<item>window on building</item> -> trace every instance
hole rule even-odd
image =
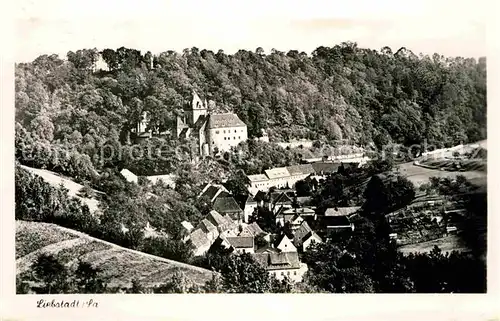
[[[235,134],[237,131],[238,130],[234,130]]]
[[[290,275],[290,271],[288,271],[287,273],[288,277]]]
[[[238,139],[241,139],[240,135],[239,137],[238,135]]]
[[[294,271],[294,275],[297,275],[297,271]]]
[[[224,140],[226,140],[226,137],[224,137]]]
[[[226,132],[224,129],[223,131],[224,135]]]
[[[217,131],[215,131],[216,134],[220,134],[219,133],[218,129]]]
[[[236,140],[236,137],[233,137],[234,140]]]
[[[281,275],[284,275],[284,272],[282,270]]]

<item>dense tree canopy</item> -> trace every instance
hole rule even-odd
[[[425,139],[430,144],[456,144],[462,141],[474,141],[485,137],[486,116],[486,59],[446,58],[440,55],[418,56],[403,47],[394,53],[388,47],[381,51],[360,48],[354,43],[347,42],[331,47],[319,47],[310,55],[292,50],[287,53],[274,50],[267,55],[260,49],[253,51],[240,50],[232,55],[191,48],[179,53],[170,51],[161,53],[153,57],[150,52],[143,54],[137,50],[125,48],[103,50],[101,54],[110,71],[95,71],[93,67],[99,55],[95,49],[86,49],[68,53],[65,61],[54,55],[42,55],[32,62],[16,64],[16,131],[26,131],[37,141],[59,146],[89,157],[95,167],[120,164],[103,160],[100,148],[105,145],[116,147],[115,154],[129,141],[129,130],[134,127],[144,111],[150,112],[150,128],[156,131],[171,129],[192,89],[216,102],[216,111],[234,111],[247,124],[250,137],[261,136],[261,129],[266,129],[272,141],[283,141],[294,138],[324,139],[331,141],[345,140],[363,145],[373,142],[379,146],[392,142],[408,145],[422,143]],[[174,168],[184,151],[175,148],[177,144],[166,139],[165,143],[172,147],[160,167]],[[159,165],[145,162],[138,165],[152,169]]]

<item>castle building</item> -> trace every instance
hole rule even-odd
[[[193,92],[192,100],[190,105],[186,106],[183,116],[177,118],[176,131],[177,129],[177,137],[186,139],[193,136],[197,140],[200,156],[216,155],[228,151],[233,147],[238,145],[241,141],[246,141],[248,136],[246,124],[234,113],[224,113],[220,114],[214,113],[209,107],[206,100],[203,101],[196,92]]]

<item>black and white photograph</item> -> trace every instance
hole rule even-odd
[[[285,293],[293,294],[362,293],[487,293],[487,218],[487,69],[484,1],[253,1],[107,1],[52,0],[40,2],[23,1],[22,17],[16,20],[16,45],[14,58],[15,132],[15,212],[1,214],[15,216],[15,295],[90,294],[176,294]]]

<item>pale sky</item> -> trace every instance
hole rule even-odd
[[[227,53],[233,53],[239,49],[254,50],[261,46],[267,53],[273,48],[283,51],[294,49],[310,53],[319,46],[332,46],[343,41],[355,41],[359,46],[378,50],[387,45],[396,50],[403,46],[417,53],[440,53],[446,56],[478,57],[486,54],[486,19],[488,12],[487,0],[416,0],[412,1],[366,0],[266,0],[210,0],[198,1],[192,0],[174,1],[162,0],[32,0],[21,0],[13,15],[16,20],[16,61],[30,61],[42,54],[57,53],[63,58],[68,51],[94,47],[98,49],[127,47],[155,53],[194,47],[216,51],[222,49]]]

